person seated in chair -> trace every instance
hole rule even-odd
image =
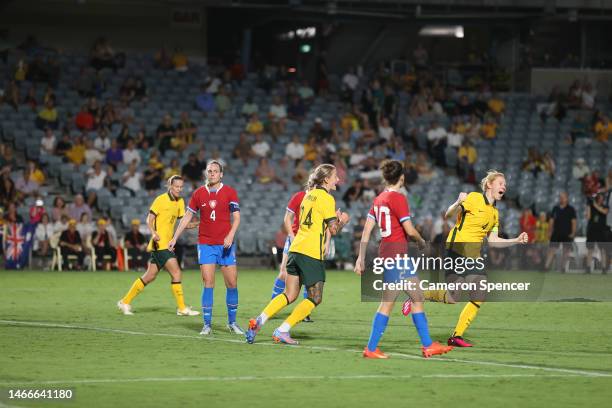
[[[98,229],[92,233],[91,244],[96,256],[96,267],[104,268],[106,270],[111,270],[112,266],[116,260],[116,247],[113,239],[110,233],[106,229],[107,221],[101,218],[98,222]]]
[[[72,265],[73,269],[81,270],[83,267],[83,263],[85,252],[80,235],[76,228],[77,223],[75,219],[70,219],[68,223],[68,228],[60,234],[59,245],[64,263],[63,267],[67,269],[70,264],[70,257],[76,256],[77,260],[76,264]]]
[[[124,240],[130,259],[129,265],[133,269],[146,267],[147,262],[146,249],[148,242],[144,236],[139,230],[140,224],[140,220],[134,218],[131,222],[131,230],[126,235]]]

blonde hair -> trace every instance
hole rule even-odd
[[[331,164],[322,164],[318,166],[310,173],[306,186],[307,191],[312,189],[318,186],[321,186],[325,181],[325,179],[329,177],[335,169],[335,166]]]
[[[487,186],[487,184],[492,182],[498,177],[503,177],[505,178],[504,174],[496,170],[489,170],[486,175],[481,181],[481,188],[483,192],[486,192]]]
[[[167,179],[167,188],[169,189],[173,183],[173,182],[178,180],[183,181],[183,177],[175,174],[176,175],[173,175]]]

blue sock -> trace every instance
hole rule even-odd
[[[213,300],[214,288],[208,288],[204,287],[202,293],[201,303],[202,305],[202,313],[205,325],[211,325],[212,316]]]
[[[367,347],[369,351],[375,351],[377,347],[379,342],[383,335],[389,320],[389,316],[380,313],[376,313],[376,314],[373,320],[371,332]]]
[[[236,317],[238,305],[238,288],[227,288],[226,295],[226,302],[228,314],[228,323],[231,324],[236,322]]]
[[[272,299],[280,294],[284,292],[285,286],[285,281],[281,279],[277,278],[276,278],[273,289],[272,294]]]
[[[419,313],[412,313],[412,319],[415,327],[419,335],[422,345],[426,347],[430,346],[432,343],[429,332],[427,319],[424,312]]]
[[[308,291],[306,286],[304,284],[303,297],[305,299],[309,298],[308,297]]]

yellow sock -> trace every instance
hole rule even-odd
[[[140,277],[136,279],[128,292],[122,300],[122,302],[126,304],[130,304],[134,298],[144,290],[145,284]]]
[[[181,282],[172,282],[171,284],[171,288],[176,301],[177,306],[178,310],[182,310],[186,307],[184,302],[184,298],[182,286]]]
[[[287,323],[291,328],[295,325],[300,322],[309,315],[310,315],[312,311],[316,306],[310,299],[304,299],[297,305],[293,311],[287,318],[284,323]]]
[[[446,290],[439,289],[441,290],[427,290],[423,291],[425,299],[429,301],[446,303]]]
[[[264,309],[262,313],[266,315],[268,319],[272,317],[281,310],[288,305],[288,300],[285,294],[281,293],[272,299]]]
[[[474,302],[470,301],[472,302],[467,303],[460,315],[454,332],[452,337],[458,336],[462,336],[478,313],[480,306],[483,302]]]

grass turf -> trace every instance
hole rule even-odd
[[[222,277],[218,276],[211,338],[200,338],[201,317],[176,317],[168,276],[161,275],[133,302],[135,316],[120,316],[115,304],[139,274],[134,273],[1,271],[2,300],[0,304],[0,406],[41,406],[41,401],[6,400],[7,389],[74,388],[75,396],[73,401],[44,403],[49,406],[88,407],[125,406],[167,407],[266,406],[277,404],[296,406],[366,406],[378,403],[388,407],[416,404],[429,407],[456,405],[515,406],[605,406],[612,397],[611,303],[486,303],[466,335],[476,343],[476,348],[456,350],[442,357],[422,360],[416,331],[397,306],[380,347],[393,356],[387,361],[364,360],[359,356],[368,338],[371,321],[377,303],[360,303],[359,279],[349,272],[329,272],[322,305],[313,313],[314,324],[300,324],[292,332],[302,346],[292,347],[271,344],[271,332],[282,320],[271,320],[261,331],[254,346],[225,331],[226,307]],[[275,273],[271,271],[241,270],[239,322],[244,328],[249,317],[257,314],[268,301]],[[433,339],[446,340],[463,305],[426,304]],[[186,271],[183,280],[187,304],[199,306],[201,290],[198,272]]]

